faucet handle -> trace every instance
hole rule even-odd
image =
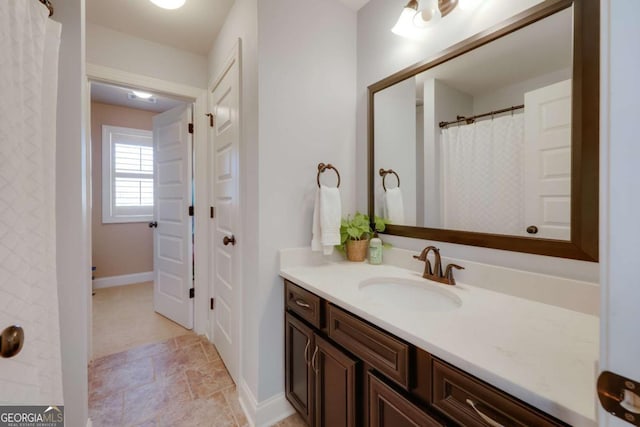
[[[452,286],[456,284],[455,279],[453,273],[453,268],[460,270],[464,270],[465,268],[456,264],[451,263],[447,265],[446,270],[444,276],[448,280],[448,284]]]

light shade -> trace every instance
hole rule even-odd
[[[177,9],[183,6],[184,5],[186,0],[150,0],[152,3],[159,7],[166,9]]]
[[[418,0],[410,0],[403,9],[399,18],[394,26],[391,30],[394,34],[405,37],[414,38],[416,34],[416,29],[413,23],[414,17],[418,9]]]

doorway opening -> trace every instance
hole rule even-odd
[[[191,103],[161,94],[149,93],[138,89],[91,81],[91,96],[92,264],[94,271],[92,309],[92,358],[96,359],[146,344],[165,341],[188,333],[193,327],[193,301],[189,301],[188,290],[193,287],[192,219],[181,207],[193,206],[192,143],[188,130],[192,108]],[[165,196],[158,206],[158,195]],[[184,125],[186,133],[182,134],[179,128]],[[172,122],[177,116],[180,120],[177,125]],[[158,140],[162,139],[159,151]]]

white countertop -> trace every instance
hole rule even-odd
[[[599,321],[597,317],[460,283],[453,287],[442,285],[423,279],[419,273],[388,265],[373,266],[366,263],[352,263],[344,261],[311,266],[288,266],[280,270],[281,276],[475,376],[551,415],[573,426],[596,426],[595,394],[596,366],[599,348]],[[458,296],[463,304],[455,310],[434,312],[413,310],[381,303],[366,297],[358,290],[360,282],[379,277],[389,277],[424,281],[425,286],[441,286]]]

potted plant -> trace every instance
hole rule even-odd
[[[360,262],[365,260],[367,252],[369,240],[374,232],[380,232],[384,231],[387,222],[385,219],[375,216],[374,223],[375,230],[371,228],[370,220],[368,215],[357,212],[352,218],[350,215],[342,219],[340,231],[341,237],[341,244],[336,246],[339,251],[346,254],[348,260]]]

